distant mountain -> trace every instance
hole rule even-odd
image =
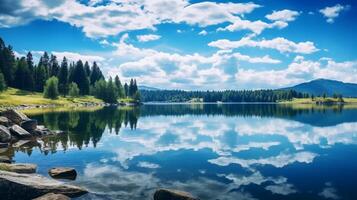
[[[139,90],[144,90],[153,91],[160,90],[160,89],[152,87],[139,85],[139,87],[138,85]]]
[[[331,96],[336,93],[337,94],[341,94],[345,97],[357,97],[357,84],[351,83],[345,83],[340,81],[325,79],[317,79],[312,81],[304,83],[299,84],[292,87],[282,89],[291,89],[299,92],[313,94],[316,96],[325,94],[326,93],[327,96]]]

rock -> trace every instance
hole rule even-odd
[[[60,179],[64,179],[75,180],[77,175],[77,173],[75,169],[74,168],[60,167],[56,167],[58,168],[53,168],[49,170],[49,175],[53,178]]]
[[[7,156],[0,156],[0,163],[11,163],[11,159]]]
[[[18,111],[11,109],[9,110],[7,110],[2,113],[3,116],[8,118],[11,122],[18,124],[19,124],[23,121],[29,120],[29,118],[24,114]]]
[[[9,142],[11,140],[11,136],[10,132],[8,128],[2,125],[0,125],[0,142]]]
[[[198,200],[198,199],[193,197],[191,194],[181,191],[175,190],[163,189],[159,189],[155,191],[154,196],[154,200]]]
[[[11,147],[18,148],[32,141],[30,140],[20,140],[15,143],[11,145],[13,146]]]
[[[17,137],[22,138],[27,138],[33,136],[30,133],[19,126],[17,125],[13,125],[12,127],[11,125],[10,132]]]
[[[29,120],[28,120],[21,122],[21,125],[20,126],[24,129],[30,132],[36,129],[37,127],[37,120],[31,120],[33,119]]]
[[[70,198],[66,196],[61,194],[49,193],[47,194],[46,194],[42,196],[38,197],[32,200],[70,200]]]
[[[16,164],[0,163],[0,170],[3,170],[11,172],[22,173],[30,174],[31,173],[36,173],[37,167],[37,165],[33,164]]]
[[[3,116],[0,116],[0,125],[6,126],[6,127],[10,125],[10,121],[8,120],[9,119]]]
[[[7,143],[0,143],[0,148],[8,148],[9,144]]]
[[[8,147],[5,147],[1,148],[0,146],[0,154],[2,154],[8,151],[9,150]],[[6,142],[5,144],[7,144]],[[4,143],[3,142],[3,144],[4,144]],[[0,160],[0,162],[1,162],[1,161]]]
[[[0,195],[1,199],[9,199],[13,200],[32,199],[48,193],[62,194],[71,197],[78,197],[88,192],[83,188],[71,185],[55,180],[44,177],[40,175],[34,174],[21,174],[12,172],[0,171]]]

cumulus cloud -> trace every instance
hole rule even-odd
[[[320,13],[326,18],[328,18],[325,20],[329,23],[334,23],[335,18],[337,18],[340,14],[342,11],[347,10],[351,7],[348,5],[343,6],[345,5],[336,4],[335,6],[330,7],[326,7],[322,9],[319,10]]]
[[[272,11],[274,12],[266,16],[266,18],[272,21],[294,21],[299,14],[299,12],[286,9],[279,11]]]
[[[222,39],[210,42],[207,46],[215,47],[221,49],[227,50],[228,49],[233,49],[243,47],[256,47],[260,48],[273,49],[277,50],[282,53],[293,53],[310,54],[315,52],[319,50],[319,49],[315,47],[314,43],[310,41],[296,43],[287,39],[280,37],[269,40],[264,39],[262,40],[254,40],[250,37],[245,37],[240,40],[236,41],[226,40],[228,39]]]
[[[143,42],[145,42],[157,40],[161,38],[161,36],[159,35],[152,34],[148,34],[146,35],[138,35],[137,37],[138,41]]]
[[[95,38],[116,35],[120,33],[133,30],[148,29],[154,30],[156,25],[164,23],[185,23],[191,25],[197,25],[203,27],[228,22],[232,22],[237,16],[249,13],[260,6],[253,3],[223,3],[207,2],[191,3],[187,0],[158,0],[154,1],[148,0],[119,1],[114,0],[104,3],[97,0],[89,1],[87,5],[75,0],[59,1],[34,1],[14,0],[16,1],[1,0],[2,9],[2,15],[0,18],[0,26],[5,27],[9,27],[26,24],[37,19],[51,20],[54,19],[65,22],[77,27],[82,28],[83,32],[89,37]]]

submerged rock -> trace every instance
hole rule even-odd
[[[49,193],[47,194],[46,194],[42,196],[38,197],[32,200],[70,200],[70,198],[66,196],[61,194]]]
[[[26,121],[30,119],[24,114],[18,111],[11,109],[9,110],[7,110],[2,113],[3,116],[7,118],[12,122],[18,124],[19,124],[23,121]]]
[[[22,128],[30,132],[36,129],[37,127],[37,120],[29,119],[31,120],[27,120],[20,123],[22,124],[20,124]]]
[[[11,136],[10,132],[8,128],[2,125],[0,125],[0,142],[9,142],[11,140]]]
[[[30,174],[31,173],[35,173],[37,169],[37,165],[33,164],[16,164],[0,163],[0,170],[9,171],[9,172],[24,173]]]
[[[71,185],[55,180],[44,177],[40,175],[34,174],[21,174],[12,172],[0,171],[0,195],[1,199],[21,200],[26,199],[32,199],[48,193],[62,194],[71,197],[78,197],[88,192],[85,189],[80,187]]]
[[[75,180],[77,175],[77,173],[75,169],[73,168],[63,167],[59,167],[57,168],[53,168],[49,170],[49,175],[53,178],[60,179],[64,179]]]
[[[154,200],[200,200],[197,198],[195,198],[190,194],[186,192],[176,190],[164,189],[159,189],[155,191],[154,196]]]
[[[18,125],[13,125],[12,127],[11,125],[10,132],[17,137],[22,138],[27,138],[33,136],[30,133]]]
[[[6,126],[6,127],[10,125],[10,121],[8,120],[9,119],[3,116],[0,116],[0,125]]]

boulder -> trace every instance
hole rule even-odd
[[[10,132],[17,137],[22,138],[27,138],[33,136],[30,133],[18,125],[14,125],[10,127]]]
[[[11,140],[11,136],[10,132],[8,128],[2,125],[0,125],[0,142],[9,142]]]
[[[2,113],[3,116],[7,118],[12,122],[18,124],[19,124],[23,121],[29,120],[29,118],[24,114],[18,111],[11,109],[9,110],[7,110]]]
[[[62,194],[49,193],[47,194],[46,194],[42,196],[38,197],[32,200],[70,200],[70,198]]]
[[[0,148],[8,148],[9,144],[7,143],[1,143],[0,141]]]
[[[11,163],[11,159],[7,156],[0,156],[0,163]]]
[[[22,173],[30,174],[31,173],[36,173],[37,165],[33,164],[16,164],[0,163],[0,170],[3,170],[11,172]]]
[[[36,129],[37,127],[37,120],[29,119],[31,120],[28,120],[21,122],[20,126],[24,129],[30,132]]]
[[[74,168],[62,167],[56,167],[58,168],[53,168],[49,170],[49,175],[53,178],[60,179],[64,179],[75,180],[77,175],[77,173],[75,169]]]
[[[3,116],[0,116],[0,125],[6,126],[6,127],[10,125],[10,121],[8,120],[9,119]]]
[[[154,196],[154,200],[200,200],[197,198],[195,198],[190,194],[186,192],[176,190],[164,189],[159,189],[155,191]]]
[[[71,185],[36,174],[21,174],[12,172],[0,171],[0,195],[1,199],[21,200],[26,199],[32,199],[48,193],[62,194],[71,197],[78,197],[88,192],[85,189],[80,187]]]

